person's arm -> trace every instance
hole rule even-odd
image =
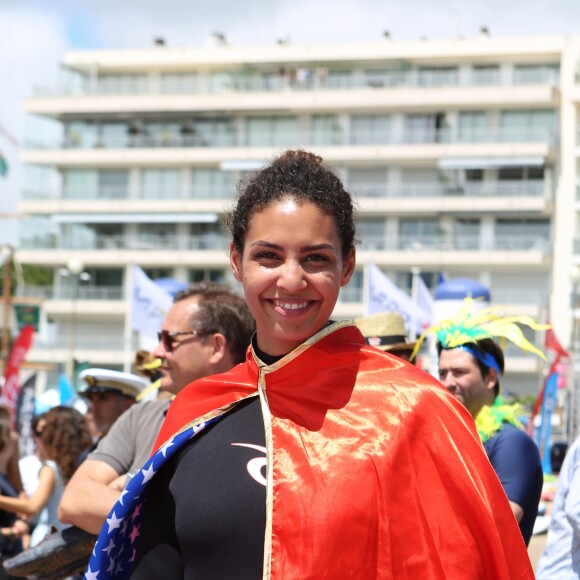
[[[58,517],[64,523],[73,524],[91,533],[98,534],[106,517],[119,497],[119,492],[108,485],[119,477],[118,473],[107,463],[95,460],[87,459],[79,467],[69,482],[66,487],[58,509]]]
[[[14,434],[14,449],[7,466],[7,475],[10,482],[15,490],[19,494],[23,492],[23,487],[18,463],[20,455],[19,444],[19,439],[17,434]]]
[[[495,471],[505,491],[516,520],[520,523],[524,515],[524,506],[529,505],[530,495],[533,491],[537,471],[540,467],[540,456],[536,445],[526,434],[514,428],[509,431],[509,436],[499,442],[490,458]]]
[[[55,475],[52,469],[45,465],[40,469],[38,486],[33,495],[29,498],[14,498],[0,495],[0,509],[15,513],[22,513],[31,516],[37,515],[44,507],[47,503],[53,491],[55,484]]]

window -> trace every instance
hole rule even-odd
[[[128,172],[125,170],[103,170],[98,172],[99,192],[99,199],[120,199],[128,197]]]
[[[385,249],[385,221],[381,219],[367,219],[359,221],[357,229],[359,236],[362,242],[362,245],[365,250],[376,249]]]
[[[405,219],[399,221],[400,249],[419,249],[426,246],[432,245],[438,236],[440,231],[439,227],[439,223],[437,219]]]
[[[311,138],[310,140],[313,145],[339,145],[343,143],[342,129],[336,115],[314,115],[311,119]]]
[[[500,121],[501,133],[500,137],[503,142],[540,142],[549,140],[553,136],[556,126],[556,116],[554,110],[544,109],[537,110],[502,111]]]
[[[481,66],[474,66],[472,72],[472,83],[476,85],[496,85],[500,83],[500,72],[498,66],[489,65],[485,65]]]
[[[498,169],[498,181],[511,181],[534,180],[543,180],[544,174],[544,166],[536,167],[520,167],[514,166],[512,167],[505,167]]]
[[[193,169],[191,175],[191,197],[196,198],[227,198],[231,196],[235,189],[234,176],[231,172],[220,171],[216,169]]]
[[[480,220],[476,219],[467,219],[463,218],[454,220],[453,225],[454,242],[456,249],[463,250],[474,250],[479,248]]]
[[[66,199],[95,199],[98,194],[99,181],[98,176],[98,172],[94,170],[67,170],[64,174],[64,182],[63,197]]]
[[[99,137],[96,146],[101,147],[119,149],[128,147],[129,141],[128,126],[124,123],[102,123],[100,127]]]
[[[486,130],[487,124],[487,117],[485,112],[481,111],[476,111],[474,112],[460,112],[459,119],[459,138],[461,142],[472,143],[479,143],[487,141],[488,135]]]
[[[98,78],[97,91],[101,94],[133,94],[146,93],[148,90],[148,79],[146,75],[128,74],[123,75],[102,75]]]
[[[184,145],[223,147],[228,147],[236,145],[236,133],[231,119],[221,119],[195,119],[193,123],[193,133],[184,141]]]
[[[278,147],[299,146],[297,117],[291,117],[260,117],[248,118],[246,122],[247,138],[247,145],[257,147],[265,146],[268,147]]]
[[[438,113],[434,114],[422,114],[406,115],[404,119],[404,143],[431,143],[447,141],[449,137],[448,130],[448,126],[444,113]]]
[[[483,170],[481,169],[466,169],[465,172],[465,180],[468,182],[479,182],[483,181]]]
[[[189,282],[216,282],[220,283],[224,282],[226,277],[224,271],[219,269],[193,269],[189,271]]]
[[[455,67],[426,67],[418,69],[418,82],[419,86],[434,87],[454,85],[458,85],[458,69]]]
[[[65,123],[65,131],[64,146],[67,148],[92,148],[96,146],[97,140],[97,126],[94,122],[77,121]]]
[[[182,196],[180,194],[181,188],[180,171],[176,169],[144,169],[142,172],[142,197],[146,199],[176,199]]]
[[[160,86],[161,92],[167,94],[188,94],[197,92],[198,88],[198,82],[196,73],[166,73],[161,75]]]
[[[373,168],[364,169],[359,168],[349,170],[349,187],[355,195],[366,197],[381,197],[385,195],[387,191],[387,172],[386,168],[377,169]]]
[[[552,84],[558,84],[559,80],[559,64],[532,64],[530,65],[516,65],[514,68],[514,84],[543,84],[547,83]]]
[[[144,268],[144,271],[148,277],[152,280],[163,278],[168,278],[172,277],[173,271],[168,268]]]
[[[389,142],[390,119],[388,115],[353,115],[351,118],[351,144],[384,144]]]

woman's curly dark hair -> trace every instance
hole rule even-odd
[[[355,244],[355,214],[351,195],[345,190],[340,178],[322,164],[322,159],[314,154],[301,150],[288,150],[276,158],[267,166],[255,175],[245,187],[240,187],[237,203],[226,219],[226,223],[231,231],[234,247],[238,252],[243,253],[245,237],[251,217],[264,209],[272,203],[289,195],[298,201],[309,202],[315,205],[325,214],[333,217],[342,243],[342,256],[346,256]]]
[[[69,480],[78,466],[83,454],[90,446],[92,442],[86,419],[82,414],[73,408],[62,406],[57,406],[44,413],[43,418],[42,432],[40,437],[48,459],[55,461],[59,468],[60,473],[65,482]]]

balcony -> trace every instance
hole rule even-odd
[[[96,236],[86,239],[48,235],[21,239],[20,250],[135,250],[142,251],[153,250],[158,251],[181,250],[228,250],[231,237],[219,234],[207,234],[198,236],[150,235],[124,235]]]
[[[360,197],[381,198],[414,197],[418,198],[461,197],[541,197],[545,195],[545,185],[543,180],[524,181],[508,180],[504,181],[482,182],[474,182],[458,184],[448,184],[439,182],[427,183],[405,183],[394,185],[386,185],[382,184],[357,182],[349,185],[350,190]]]
[[[553,145],[555,141],[555,132],[544,128],[523,127],[474,130],[466,130],[454,128],[415,130],[406,130],[401,133],[390,131],[383,133],[376,131],[354,131],[350,133],[337,129],[330,131],[313,131],[302,133],[295,131],[245,132],[232,130],[227,134],[210,134],[203,136],[182,135],[177,133],[111,137],[104,139],[92,134],[86,134],[75,137],[70,136],[60,141],[49,140],[40,142],[27,140],[26,145],[27,150],[98,150],[123,151],[126,156],[127,150],[159,149],[266,148],[350,146],[404,145],[496,144],[537,143]]]
[[[247,75],[238,73],[226,74],[218,80],[207,75],[196,75],[159,79],[151,77],[134,75],[133,82],[127,82],[127,77],[100,79],[86,79],[83,83],[72,86],[62,86],[53,91],[36,87],[33,94],[38,97],[55,96],[103,96],[126,95],[178,95],[236,93],[263,93],[346,90],[353,90],[369,88],[375,90],[405,88],[434,88],[447,87],[543,85],[558,86],[559,74],[553,70],[513,71],[512,75],[502,77],[497,70],[473,70],[467,75],[459,75],[457,70],[451,69],[436,71],[407,70],[365,73],[355,72],[336,73],[321,67],[313,69],[306,66],[288,74]]]
[[[79,285],[75,291],[75,299],[82,300],[118,301],[124,299],[124,289],[120,286],[91,286]],[[30,286],[26,287],[17,287],[16,296],[21,297],[30,297],[39,298],[43,300],[71,300],[73,297],[73,289],[68,287],[58,288],[51,286]]]
[[[424,235],[392,237],[380,236],[363,236],[361,247],[363,251],[369,250],[414,252],[418,251],[437,252],[493,252],[497,251],[514,252],[533,250],[548,253],[551,249],[551,244],[549,240],[540,238],[536,236],[512,236],[508,237],[498,236],[492,240],[482,241],[479,236],[428,236]]]

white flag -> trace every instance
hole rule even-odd
[[[172,296],[149,278],[139,266],[133,265],[133,284],[131,300],[131,328],[147,336],[153,338],[161,328],[166,314],[173,303]]]
[[[415,298],[417,307],[428,315],[428,319],[424,322],[422,326],[416,327],[420,332],[424,332],[432,322],[433,306],[434,300],[429,290],[425,284],[420,274],[416,275],[416,293]]]
[[[367,304],[367,314],[373,314],[388,311],[393,311],[398,312],[403,316],[408,332],[414,332],[415,329],[420,329],[424,324],[428,324],[430,316],[412,300],[410,296],[400,289],[375,265],[368,265]]]

